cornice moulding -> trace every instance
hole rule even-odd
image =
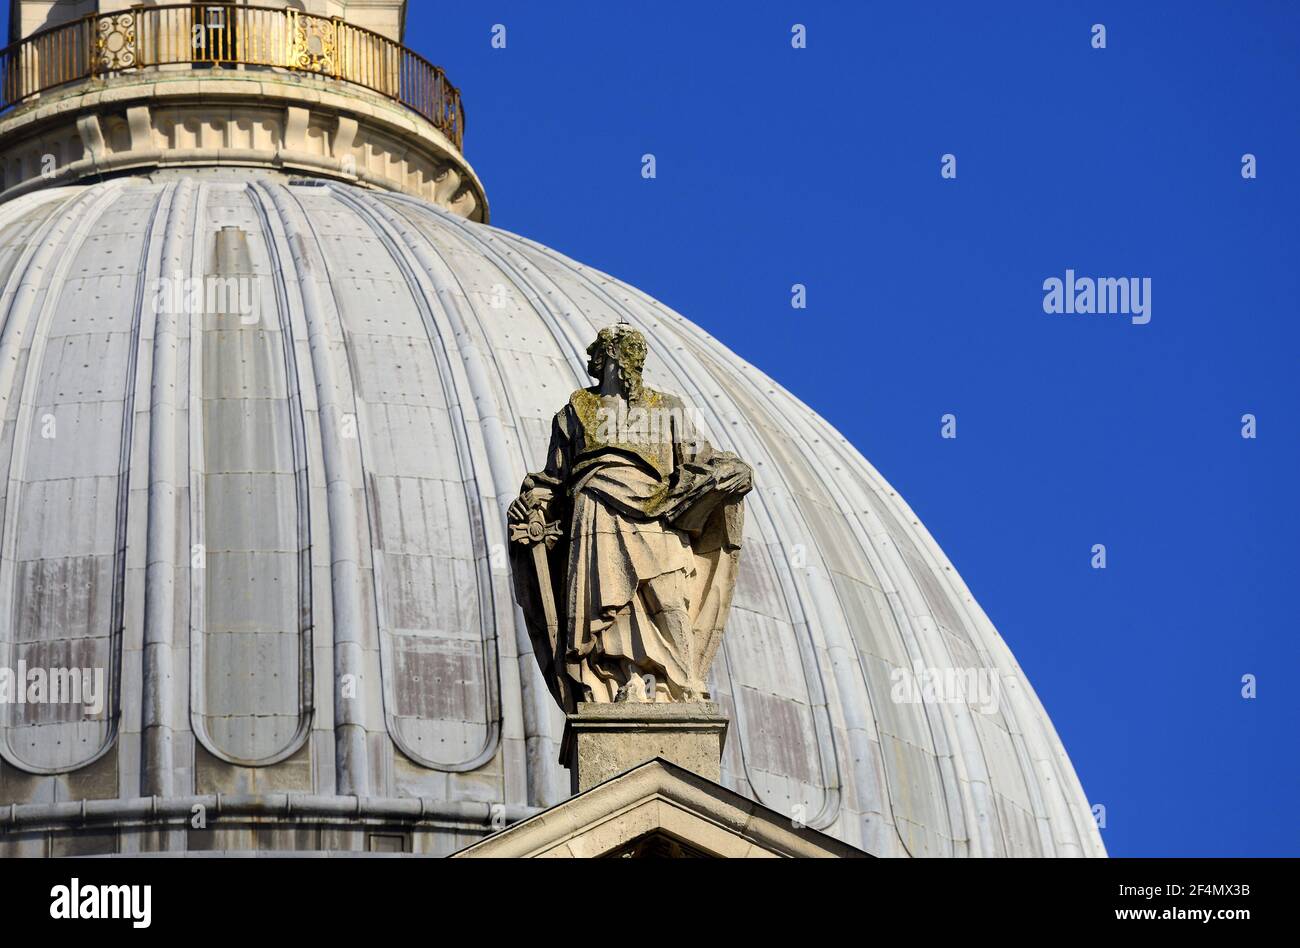
[[[351,88],[335,91],[322,80],[292,75],[232,72],[231,77],[195,79],[188,70],[112,77],[48,95],[0,119],[0,202],[39,189],[123,172],[182,167],[260,167],[321,177],[420,197],[465,219],[487,222],[488,205],[482,184],[465,158],[442,132],[398,103]]]

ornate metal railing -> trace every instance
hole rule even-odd
[[[275,68],[318,75],[359,85],[399,102],[428,119],[459,147],[463,147],[464,115],[459,93],[441,70],[407,48],[379,34],[349,24],[340,19],[313,16],[293,10],[251,6],[172,4],[90,16],[36,33],[0,51],[0,111],[43,92],[75,81],[146,67],[176,65],[209,68],[249,66]]]

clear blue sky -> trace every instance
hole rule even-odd
[[[486,184],[494,221],[634,283],[693,319],[792,390],[847,435],[907,499],[949,555],[1012,648],[1050,712],[1091,799],[1108,807],[1104,838],[1112,855],[1300,855],[1297,572],[1300,319],[1300,4],[1059,2],[431,3],[415,0],[407,42],[447,70],[468,104],[467,154]],[[1069,269],[1083,275],[1152,278],[1152,322],[1141,326],[1119,317],[1045,315],[1042,282]],[[940,439],[940,415],[957,414],[958,439]],[[789,307],[792,283],[808,285],[808,309]],[[791,49],[791,24],[807,25],[808,49]],[[1258,415],[1258,439],[1241,438],[1241,415]],[[1258,675],[1258,698],[1241,698],[1241,675]],[[1257,155],[1258,179],[1241,178],[1241,155]],[[1090,47],[1092,23],[1107,25],[1107,49]],[[1107,545],[1107,569],[1090,568],[1092,544]],[[958,178],[940,178],[942,154],[956,154]],[[640,157],[656,154],[658,179],[640,177]],[[506,24],[507,48],[490,48],[492,24]]]
[[[688,316],[788,387],[843,431],[903,494],[941,544],[1015,653],[1050,713],[1092,801],[1107,806],[1106,844],[1113,855],[1300,855],[1297,573],[1300,320],[1300,5],[1287,2],[727,2],[484,2],[451,4],[412,0],[407,43],[446,69],[468,104],[467,154],[486,184],[494,221],[638,285]],[[1042,281],[1069,268],[1088,276],[1152,278],[1152,321],[1044,314]],[[808,309],[789,307],[791,283],[808,285]],[[957,440],[939,438],[942,414],[958,416]],[[808,49],[791,49],[791,24],[807,25]],[[656,154],[658,179],[640,177],[642,154]],[[1242,154],[1257,155],[1258,179],[1241,178]],[[1241,698],[1242,675],[1258,675],[1258,698]],[[940,178],[942,154],[957,156],[957,179]],[[1091,24],[1107,26],[1107,49],[1091,48]],[[1258,416],[1258,438],[1243,440],[1240,417]],[[1107,545],[1107,569],[1090,568],[1094,543]],[[506,49],[489,45],[494,23],[507,25]]]

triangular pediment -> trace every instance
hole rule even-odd
[[[870,855],[818,831],[797,825],[784,816],[722,786],[659,758],[649,761],[458,852],[455,857],[702,858],[822,857],[841,858],[866,857]]]

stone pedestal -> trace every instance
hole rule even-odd
[[[715,702],[688,703],[579,703],[577,713],[568,714],[561,747],[560,762],[570,770],[572,793],[581,792],[657,757],[666,760],[716,783],[720,781],[720,759],[729,722]]]

